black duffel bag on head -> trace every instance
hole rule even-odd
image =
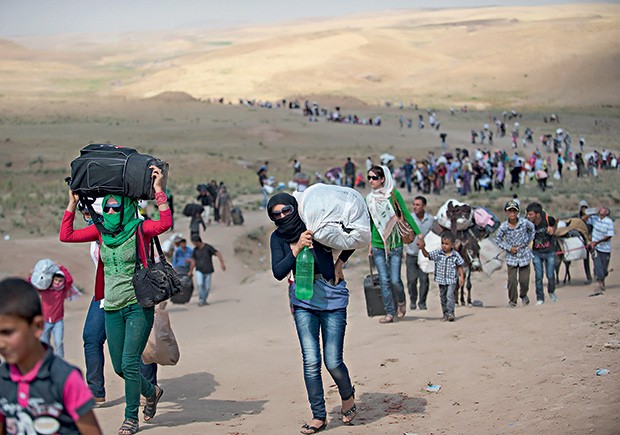
[[[166,259],[157,236],[154,236],[151,240],[149,247],[146,243],[141,223],[136,231],[136,261],[134,274],[132,278],[132,282],[138,303],[141,307],[149,308],[180,293],[182,285],[180,280],[176,272]],[[147,254],[147,268],[143,268],[139,254],[139,242],[141,239],[144,244],[145,250]],[[155,262],[154,253],[155,249],[157,249],[159,261]],[[141,237],[137,236],[139,231]]]
[[[79,156],[71,162],[71,176],[68,180],[70,189],[82,197],[91,198],[101,197],[110,194],[115,194],[134,199],[154,199],[155,193],[153,187],[152,171],[148,168],[153,165],[160,167],[165,182],[168,174],[168,163],[149,155],[138,153],[136,149],[108,144],[90,144],[82,149]]]

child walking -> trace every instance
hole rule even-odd
[[[523,306],[529,305],[530,301],[527,295],[529,289],[530,271],[530,266],[533,256],[529,246],[535,235],[535,229],[533,224],[529,220],[519,217],[519,213],[520,209],[519,204],[516,200],[510,200],[505,205],[504,209],[507,217],[507,221],[503,222],[499,228],[496,235],[496,242],[499,248],[506,251],[507,277],[507,283],[509,302],[509,306],[513,308],[517,306],[517,285],[521,286],[519,294]]]
[[[442,321],[449,321],[451,322],[455,320],[455,295],[456,285],[463,286],[464,282],[464,274],[463,267],[464,261],[458,252],[454,250],[455,237],[450,231],[444,231],[441,235],[441,249],[434,250],[429,253],[425,248],[425,243],[422,237],[418,237],[418,246],[423,255],[433,261],[435,265],[434,280],[439,285],[441,306],[443,314]]]
[[[9,278],[0,282],[0,354],[7,362],[0,366],[0,434],[19,434],[52,433],[98,435],[102,433],[93,411],[95,405],[92,395],[79,370],[55,355],[49,347],[40,341],[44,323],[40,299],[35,289],[29,282],[16,278]],[[39,432],[44,424],[45,432]]]
[[[51,341],[53,336],[53,347],[55,354],[64,359],[64,309],[65,299],[71,299],[72,293],[73,278],[65,267],[57,265],[47,258],[38,262],[30,278],[30,282],[37,288],[41,299],[42,311],[44,322],[44,329],[40,340],[46,344],[51,345]],[[42,272],[41,268],[45,268]]]

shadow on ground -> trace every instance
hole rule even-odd
[[[357,417],[353,422],[357,425],[363,425],[372,423],[390,415],[399,415],[403,416],[413,414],[424,414],[427,403],[426,399],[418,397],[410,397],[403,393],[394,394],[390,393],[373,393],[362,393],[356,400],[358,410]],[[331,411],[333,415],[340,420],[340,406]]]
[[[208,399],[219,384],[211,373],[203,372],[189,374],[162,382],[165,393],[159,406],[157,414],[153,421],[153,428],[162,426],[171,427],[184,425],[197,422],[226,422],[244,415],[252,415],[261,413],[267,401],[263,400],[212,400]],[[145,425],[141,430],[148,430],[149,426]],[[192,416],[191,420],[187,416]]]

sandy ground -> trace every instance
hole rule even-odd
[[[327,432],[337,434],[470,434],[474,433],[495,434],[611,434],[620,432],[620,362],[617,351],[603,346],[620,335],[620,286],[618,282],[620,238],[616,237],[608,290],[604,296],[588,297],[592,287],[585,287],[582,265],[572,267],[573,283],[558,288],[559,303],[508,309],[504,269],[489,278],[475,274],[473,297],[484,302],[484,308],[458,307],[456,323],[441,323],[437,287],[432,283],[428,311],[409,311],[404,321],[391,325],[382,325],[366,315],[362,281],[367,271],[364,254],[357,252],[345,272],[352,290],[344,355],[357,390],[359,413],[354,426],[343,426],[339,421],[340,399],[328,374],[325,378],[329,423]],[[197,307],[195,295],[190,304],[169,306],[173,327],[181,348],[181,359],[176,367],[160,367],[159,380],[165,392],[154,423],[141,426],[144,433],[165,434],[175,431],[186,434],[294,434],[310,416],[303,383],[300,352],[287,300],[285,283],[276,282],[268,269],[269,255],[265,250],[265,272],[254,273],[235,259],[231,241],[257,225],[270,225],[263,213],[249,212],[244,227],[209,227],[204,238],[222,251],[228,268],[224,273],[217,266],[209,306]],[[42,239],[0,241],[0,276],[27,274],[38,258],[51,257],[66,265],[74,274],[78,285],[91,289],[94,271],[86,244],[66,245],[51,237]],[[123,385],[106,360],[107,402],[95,411],[105,434],[114,434],[123,419]],[[67,304],[65,347],[67,360],[84,369],[81,334],[89,296]],[[429,381],[442,386],[438,394],[422,391]],[[608,376],[595,376],[597,367],[611,370]],[[176,229],[187,230],[187,220],[179,219]]]

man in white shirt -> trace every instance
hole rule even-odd
[[[417,306],[421,310],[427,310],[426,301],[429,288],[429,279],[428,274],[423,272],[418,265],[418,260],[419,250],[416,239],[411,243],[406,245],[406,263],[407,286],[410,299],[410,309],[415,310]],[[412,215],[417,225],[421,232],[422,236],[426,236],[433,226],[435,221],[434,217],[425,211],[427,201],[424,196],[416,196],[413,202],[413,211]],[[420,285],[419,293],[418,290],[418,280]]]

